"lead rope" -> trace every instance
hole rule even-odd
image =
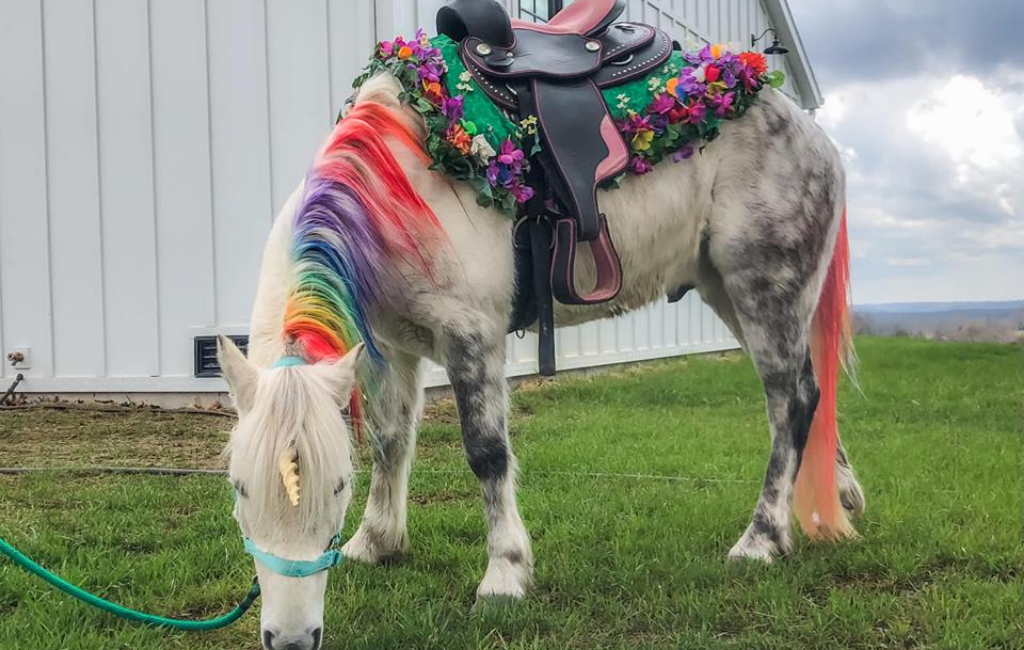
[[[15,565],[31,573],[67,594],[103,611],[133,622],[159,627],[188,631],[208,631],[223,628],[235,622],[249,610],[260,595],[260,586],[254,577],[250,590],[233,610],[222,616],[213,619],[200,621],[168,618],[141,612],[110,602],[69,583],[41,566],[0,538],[0,551],[13,561]]]

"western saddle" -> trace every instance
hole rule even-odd
[[[523,207],[515,231],[517,291],[510,331],[522,330],[538,321],[540,373],[554,375],[554,329],[552,296],[564,304],[583,305],[610,301],[621,289],[621,264],[608,234],[607,220],[598,205],[597,188],[625,171],[631,154],[612,118],[600,91],[644,76],[667,61],[676,45],[665,33],[645,24],[613,23],[625,9],[625,0],[577,0],[543,25],[511,19],[496,0],[454,0],[437,13],[437,30],[459,43],[459,55],[480,86],[497,105],[520,120],[535,116],[542,150],[533,157],[527,183],[538,191]],[[574,274],[577,243],[589,242],[597,272],[596,286],[588,292],[577,291]]]

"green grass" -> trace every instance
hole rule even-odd
[[[566,379],[515,393],[512,431],[522,469],[520,503],[537,554],[536,585],[526,602],[473,608],[475,588],[485,566],[485,529],[475,480],[465,467],[451,403],[435,404],[423,429],[411,485],[410,530],[413,551],[405,561],[387,568],[345,564],[330,577],[326,621],[328,649],[433,648],[1024,648],[1024,348],[861,339],[863,397],[844,385],[840,421],[846,445],[867,493],[868,507],[860,541],[833,547],[798,541],[795,554],[769,567],[727,564],[723,557],[745,526],[756,498],[769,444],[760,388],[748,361],[739,355],[669,361],[592,379]],[[245,591],[252,568],[229,513],[231,490],[221,477],[145,478],[38,475],[0,478],[0,535],[72,580],[122,602],[169,615],[209,616],[220,612]],[[178,415],[23,412],[0,414],[0,466],[104,463],[215,466],[230,420]],[[253,614],[228,630],[196,636],[124,625],[42,586],[5,562],[0,567],[0,649],[257,649],[257,616]],[[367,482],[363,474],[345,531],[349,536],[359,522]],[[595,476],[586,473],[668,475],[680,480]]]

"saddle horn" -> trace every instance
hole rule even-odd
[[[455,0],[439,9],[436,16],[436,26],[438,34],[444,34],[457,43],[469,36],[473,36],[491,45],[510,49],[515,42],[510,19],[504,8],[494,0]]]

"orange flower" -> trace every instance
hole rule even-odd
[[[443,100],[440,82],[432,82],[424,81],[423,83],[424,95],[429,101],[436,105],[440,105]]]
[[[666,84],[666,90],[669,95],[675,96],[675,92],[679,83],[679,78],[671,78]]]
[[[456,124],[450,129],[447,140],[464,155],[468,155],[472,147],[472,138],[461,125]]]
[[[408,46],[402,46],[399,50],[398,54],[398,58],[404,60],[409,58],[413,54],[413,50]]]
[[[765,56],[759,53],[751,52],[743,52],[739,56],[740,61],[757,75],[763,75],[767,70],[767,61]]]
[[[723,43],[717,43],[719,44],[712,45],[710,49],[711,54],[715,59],[719,59],[727,49]]]

